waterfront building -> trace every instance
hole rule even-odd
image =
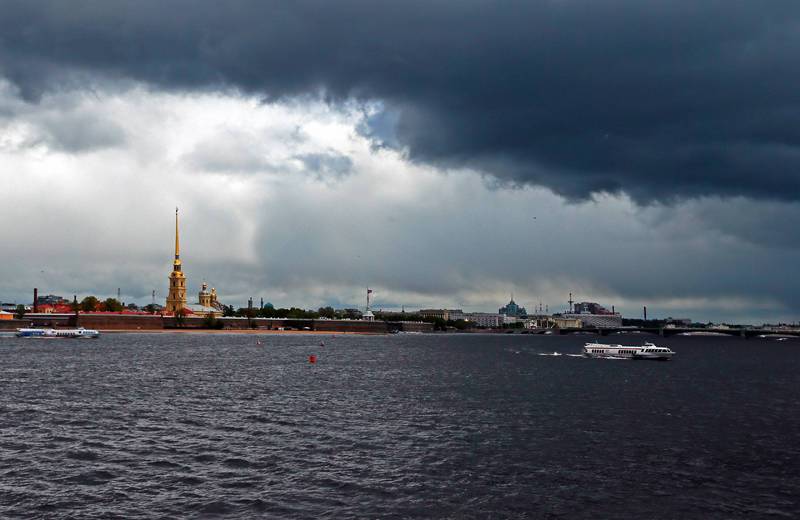
[[[580,303],[575,303],[573,311],[560,316],[567,319],[577,319],[581,321],[583,327],[598,327],[602,328],[609,327],[622,327],[622,318],[621,314],[608,309],[594,302],[582,302]]]
[[[447,321],[461,319],[463,319],[464,312],[460,309],[422,309],[417,313],[424,318],[438,318]]]
[[[173,314],[186,309],[187,305],[186,292],[186,280],[182,270],[182,266],[180,258],[179,241],[179,231],[178,210],[176,207],[175,222],[175,252],[173,266],[173,270],[169,277],[169,291],[166,300],[165,312]]]
[[[524,320],[523,319],[524,327],[530,329],[577,328],[581,328],[582,324],[580,319],[572,318],[567,318],[560,316],[537,315]]]
[[[511,317],[520,317],[528,314],[525,308],[518,306],[514,300],[512,295],[509,303],[505,306],[500,308],[498,311],[499,314],[504,314]]]
[[[502,327],[505,322],[506,316],[502,314],[473,312],[474,313],[463,313],[463,319],[469,322],[477,327],[494,328]]]

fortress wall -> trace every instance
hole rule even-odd
[[[435,326],[431,323],[421,322],[399,321],[401,322],[388,322],[388,326],[390,330],[394,330],[406,332],[433,332]]]
[[[9,320],[0,320],[0,330],[7,331],[14,331],[18,328],[25,328],[30,326],[30,320],[22,320],[13,319]]]
[[[206,318],[192,316],[185,317],[180,326],[175,318],[170,316],[115,314],[80,314],[77,319],[71,314],[27,314],[23,320],[0,320],[0,330],[11,330],[32,325],[38,327],[81,327],[100,330],[157,330],[181,328],[186,329],[206,329]],[[251,320],[245,318],[231,317],[219,319],[225,329],[248,329],[273,330],[290,328],[296,330],[309,330],[339,332],[386,333],[390,331],[410,331],[431,332],[433,325],[428,323],[345,320],[320,320],[255,318]]]
[[[88,329],[107,330],[152,330],[164,328],[164,319],[159,315],[136,315],[114,314],[103,315],[85,314],[79,315],[77,325]]]
[[[389,330],[387,322],[377,321],[337,320],[313,320],[313,329],[319,331],[359,332],[380,333],[385,333]]]
[[[35,327],[65,327],[74,326],[74,315],[41,313],[27,313],[21,321],[24,324],[20,327],[30,327],[31,325]]]

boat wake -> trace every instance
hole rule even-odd
[[[555,357],[560,357],[562,356],[578,358],[584,358],[586,357],[582,354],[566,353],[553,352],[549,353],[539,353],[538,355],[542,356]]]

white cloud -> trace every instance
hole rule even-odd
[[[182,256],[191,292],[205,279],[216,286],[223,300],[241,306],[250,295],[281,305],[317,306],[329,303],[360,304],[365,286],[374,287],[377,306],[442,306],[492,310],[504,303],[512,290],[520,303],[531,307],[540,300],[554,309],[563,308],[568,292],[638,315],[642,304],[657,312],[713,320],[722,316],[791,318],[786,306],[798,288],[788,263],[776,263],[775,252],[766,246],[732,239],[697,201],[668,208],[640,208],[624,197],[603,196],[582,204],[569,204],[544,189],[494,189],[475,171],[445,171],[410,163],[402,151],[379,148],[358,132],[380,105],[330,105],[308,98],[271,103],[233,93],[170,94],[137,87],[84,94],[68,91],[46,97],[37,104],[24,103],[5,85],[0,94],[0,172],[6,212],[1,234],[4,257],[0,267],[0,299],[24,301],[34,285],[47,293],[112,295],[120,286],[126,299],[146,303],[153,288],[164,298],[171,261],[174,206],[182,208]],[[782,259],[796,263],[798,252],[782,250]],[[109,141],[101,129],[107,128],[125,138]]]

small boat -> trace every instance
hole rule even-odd
[[[616,344],[605,344],[594,342],[586,343],[583,349],[583,353],[586,357],[599,358],[627,359],[648,360],[670,360],[675,353],[670,349],[665,347],[660,347],[650,342],[646,342],[643,346],[628,346]]]
[[[70,338],[74,339],[87,338],[98,338],[100,335],[99,331],[91,329],[87,329],[80,327],[76,329],[67,329],[23,328],[17,329],[16,336],[26,338]]]

